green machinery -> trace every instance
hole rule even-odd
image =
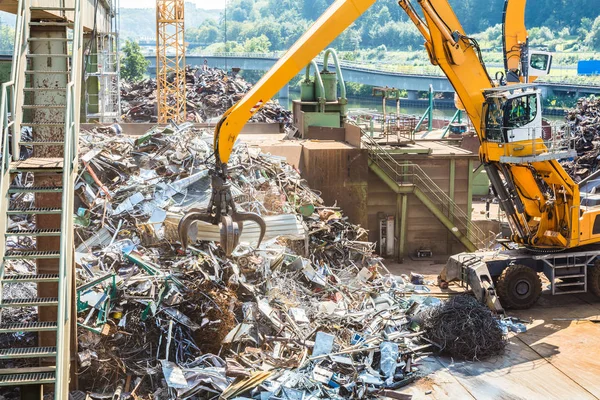
[[[343,127],[347,113],[347,104],[346,89],[338,57],[334,49],[330,48],[324,52],[323,69],[319,72],[317,64],[314,60],[306,67],[304,79],[301,83],[301,95],[299,101],[294,101],[294,122],[303,137],[310,126],[337,128]],[[329,71],[329,62],[330,56],[333,60],[335,71]],[[311,66],[315,74],[311,78]]]

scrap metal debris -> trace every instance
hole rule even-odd
[[[214,226],[197,224],[193,243],[184,251],[177,233],[177,224],[187,210],[206,207],[210,194],[210,171],[214,166],[211,132],[185,125],[153,129],[138,138],[124,135],[119,125],[99,127],[81,134],[80,172],[76,184],[76,297],[78,332],[78,386],[92,399],[206,399],[210,398],[301,399],[361,399],[387,396],[421,376],[419,362],[441,343],[439,336],[431,336],[419,317],[442,301],[431,294],[420,275],[391,275],[376,255],[363,227],[353,225],[338,207],[327,207],[319,196],[283,158],[267,154],[238,141],[229,162],[232,191],[240,208],[261,214],[267,222],[266,238],[257,249],[258,227],[246,226],[237,250],[228,258],[214,242],[219,236]],[[17,229],[27,229],[31,222],[25,217],[9,221]],[[22,341],[35,341],[35,336],[12,337],[12,342]],[[18,195],[12,202],[31,203],[34,199]],[[28,247],[24,237],[8,246]],[[24,322],[28,315],[11,315],[11,320]],[[477,348],[477,357],[497,349]],[[484,328],[495,332],[492,321],[485,320]],[[13,268],[33,269],[31,265],[17,265]],[[453,331],[460,330],[459,322],[453,321]]]
[[[505,334],[497,319],[492,313],[488,307],[480,303],[473,297],[465,295],[461,295],[452,298],[434,307],[427,308],[422,315],[422,326],[428,339],[435,343],[440,352],[457,358],[471,361],[482,360],[501,354],[507,343]]]
[[[203,123],[219,117],[239,100],[253,86],[237,74],[228,74],[222,70],[214,68],[201,68],[186,66],[187,95],[187,121]],[[136,83],[125,82],[121,83],[122,114],[124,122],[157,122],[156,79],[149,79]],[[286,124],[291,124],[291,112],[272,100],[266,102],[260,111],[251,118],[251,122],[278,122]]]
[[[561,163],[567,172],[578,182],[597,171],[600,161],[600,98],[597,98],[593,97],[579,99],[575,108],[568,111],[566,117],[567,122],[570,128],[571,134],[574,138],[574,145],[577,152],[577,157],[572,160],[562,160]]]

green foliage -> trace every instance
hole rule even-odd
[[[124,57],[121,60],[121,77],[126,80],[133,81],[138,81],[143,79],[150,62],[144,58],[138,43],[133,41],[127,40],[123,48]]]
[[[11,66],[12,68],[11,62],[1,62],[0,65],[0,84],[4,83],[9,81],[11,76]]]
[[[270,51],[271,43],[267,37],[263,33],[263,35],[256,37],[248,39],[244,42],[244,51],[249,52],[262,53],[266,53]]]
[[[589,32],[586,38],[586,42],[587,42],[589,46],[595,50],[599,50],[600,52],[600,16],[595,19]]]
[[[7,25],[2,24],[0,27],[0,53],[8,53],[12,54],[14,46],[14,39],[15,33],[13,28]]]

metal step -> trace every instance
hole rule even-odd
[[[22,193],[58,193],[62,192],[62,187],[38,187],[30,186],[32,187],[26,186],[11,186],[7,192],[11,194]]]
[[[558,291],[552,294],[555,295],[559,295],[574,294],[587,293],[587,291],[585,290],[575,290],[571,291]]]
[[[573,274],[571,275],[554,275],[555,279],[576,278],[584,278],[587,276],[584,274]]]
[[[57,122],[47,123],[39,123],[27,122],[23,122],[22,121],[21,126],[38,127],[63,127],[63,129],[65,125],[66,124]]]
[[[11,172],[19,172],[34,171],[53,172],[51,171],[59,172],[63,172],[63,166],[64,162],[63,158],[50,158],[32,157],[25,160],[15,161],[11,162],[9,170]]]
[[[35,37],[32,37],[28,38],[29,43],[30,42],[53,41],[51,42],[66,42],[73,41],[73,39],[71,38],[51,38]]]
[[[36,229],[34,230],[8,230],[5,234],[5,236],[16,236],[39,237],[60,236],[60,229]]]
[[[70,74],[70,71],[65,71],[41,70],[28,70],[24,72],[26,75],[43,74]]]
[[[62,91],[66,92],[66,87],[51,87],[53,88],[47,87],[34,88],[28,87],[26,87],[22,89],[26,92],[48,91]]]
[[[28,332],[57,331],[57,322],[31,322],[29,323],[8,323],[0,324],[0,333],[9,333]]]
[[[22,108],[25,109],[61,109],[66,108],[66,105],[65,104],[61,105],[52,104],[44,105],[40,105],[23,105]]]
[[[46,357],[54,357],[57,355],[57,351],[56,347],[33,347],[31,348],[16,348],[0,349],[0,360],[5,359],[37,358]]]
[[[30,208],[16,208],[8,209],[7,212],[8,215],[25,215],[46,214],[62,214],[62,208],[46,208],[32,207]]]
[[[55,372],[45,372],[43,373],[26,373],[20,374],[0,375],[0,387],[13,386],[28,385],[51,384],[55,382]]]
[[[45,145],[64,145],[64,141],[26,141],[24,142],[20,142],[18,143],[22,146],[26,146]]]
[[[2,281],[2,283],[6,284],[17,283],[31,282],[36,283],[44,283],[59,282],[59,275],[57,274],[11,274],[9,275],[5,275]]]
[[[59,53],[54,54],[40,53],[30,53],[32,54],[27,54],[26,57],[31,58],[35,58],[42,57],[46,58],[51,57],[70,58],[71,58],[71,55],[67,54]]]
[[[28,8],[32,11],[65,11],[69,12],[71,11],[75,11],[75,9],[71,7],[55,7],[37,6],[32,6]]]
[[[41,21],[39,22],[30,22],[29,25],[32,26],[74,26],[74,22],[51,21]]]
[[[45,306],[58,306],[58,298],[52,297],[47,298],[27,298],[7,299],[3,299],[0,303],[0,308],[15,307],[22,307]]]
[[[16,251],[12,250],[6,252],[4,258],[6,260],[34,259],[54,259],[60,257],[60,251],[39,251],[35,250],[29,251]]]
[[[554,265],[554,269],[558,269],[573,268],[581,268],[586,266],[588,264],[582,263],[580,264],[561,265]]]
[[[580,282],[576,282],[562,283],[555,283],[554,286],[558,288],[562,287],[566,287],[577,286],[585,285],[587,283],[584,281]]]

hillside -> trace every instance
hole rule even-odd
[[[288,48],[334,0],[231,0],[227,12],[227,41],[233,42],[221,50],[240,50],[235,44],[245,46],[244,50],[280,50]],[[533,30],[531,35],[545,45],[556,47],[555,38],[566,44],[565,50],[578,50],[592,48],[600,49],[600,8],[597,0],[529,0],[527,4],[526,23],[529,28],[545,27],[542,32]],[[422,39],[411,22],[394,0],[380,0],[336,40],[335,46],[342,50],[350,50],[376,48],[384,43],[387,49],[411,50],[422,45]],[[500,26],[504,7],[504,0],[449,0],[468,34],[476,34],[493,28],[492,36],[487,35],[487,39],[495,42],[501,32]],[[222,15],[220,19],[215,17],[200,25],[188,25],[187,32],[188,40],[209,44],[223,42],[225,38]],[[262,42],[246,43],[249,39],[263,36]],[[595,29],[595,38],[588,33]],[[492,47],[500,43],[489,43]]]

